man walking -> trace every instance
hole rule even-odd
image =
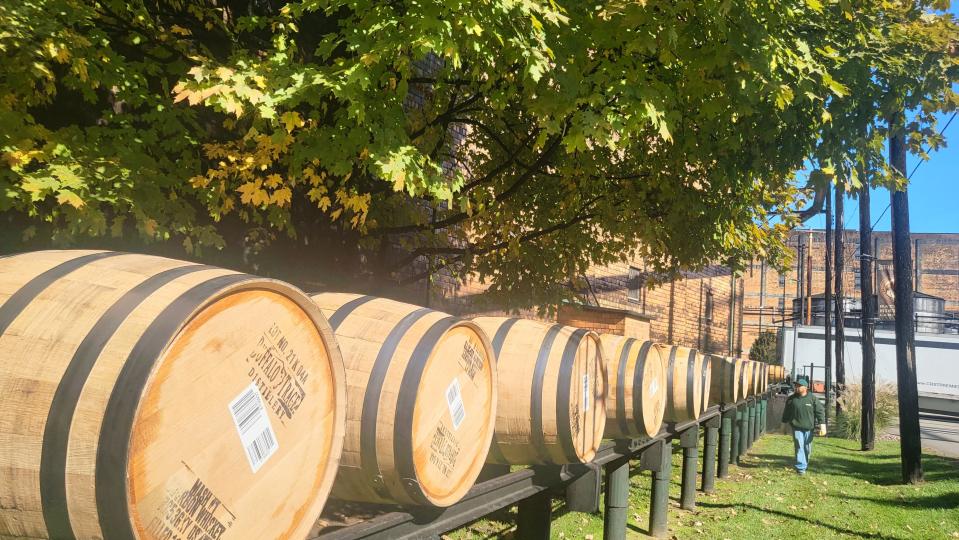
[[[790,425],[793,435],[796,459],[795,468],[798,474],[805,474],[810,457],[814,426],[818,424],[819,430],[819,435],[824,436],[826,432],[824,405],[808,390],[809,383],[807,378],[799,377],[795,382],[795,392],[787,399],[783,413],[782,422]]]

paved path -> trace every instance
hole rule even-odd
[[[920,427],[923,449],[947,456],[959,458],[959,418],[950,417],[922,415],[920,421]],[[889,433],[898,434],[898,424],[889,428]]]

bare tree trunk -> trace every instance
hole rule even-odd
[[[909,218],[908,196],[905,187],[900,191],[893,191],[891,195],[891,210],[893,249],[897,370],[901,458],[903,481],[907,483],[918,483],[923,477],[914,336],[914,300],[912,286],[912,261]],[[906,153],[904,127],[904,113],[900,112],[889,122],[891,130],[890,143],[890,163],[901,175],[905,176],[906,164]]]
[[[836,187],[835,209],[836,217],[835,246],[835,324],[835,349],[836,379],[835,392],[837,417],[841,410],[839,399],[843,391],[845,382],[844,345],[844,289],[843,278],[844,256],[844,209],[845,187],[840,182]]]
[[[859,202],[860,242],[860,265],[862,318],[861,322],[862,336],[862,382],[861,447],[863,451],[873,450],[875,445],[875,362],[876,364],[874,337],[875,331],[875,322],[877,317],[873,286],[872,268],[874,256],[872,252],[872,236],[870,210],[870,195],[868,182],[863,178],[863,185],[860,191]]]

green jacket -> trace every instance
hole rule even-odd
[[[825,423],[825,412],[824,407],[817,397],[810,391],[804,397],[794,393],[787,399],[784,410],[782,420],[783,423],[789,423],[793,429],[807,431],[811,430],[817,425]]]

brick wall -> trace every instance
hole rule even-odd
[[[729,269],[721,266],[711,266],[701,271],[683,273],[679,279],[665,282],[648,272],[641,260],[590,268],[585,277],[588,285],[577,293],[583,306],[559,306],[555,320],[572,325],[594,329],[598,331],[649,338],[663,342],[683,345],[718,354],[738,355],[742,349],[743,329],[741,322],[743,279],[733,278]],[[481,302],[485,286],[472,277],[461,281],[450,275],[434,276],[430,306],[463,316],[486,315],[506,315],[506,311]],[[519,314],[524,317],[546,320],[537,310],[527,310]]]
[[[797,297],[796,260],[783,275],[769,267],[762,261],[754,261],[745,273],[744,334],[743,349],[747,351],[760,330],[781,327],[784,315],[789,318],[793,299]],[[914,262],[913,274],[916,290],[946,299],[946,312],[959,313],[959,234],[927,234],[917,233],[912,235]],[[825,289],[825,253],[824,248],[825,232],[821,230],[795,231],[789,241],[796,257],[800,240],[806,248],[803,275],[804,282],[809,278],[806,269],[811,257],[812,277],[811,294],[822,294]],[[858,249],[859,233],[855,230],[845,230],[843,283],[845,295],[858,299],[860,294]],[[875,232],[873,251],[877,258],[877,273],[874,277],[877,288],[883,278],[883,268],[891,275],[892,246],[890,232]],[[793,322],[786,320],[785,325],[790,326]]]

